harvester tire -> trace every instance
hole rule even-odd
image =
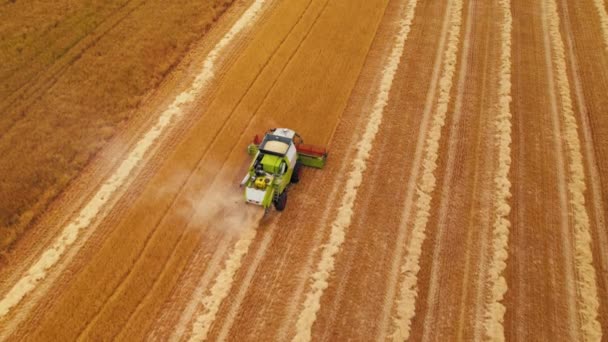
[[[291,183],[295,184],[299,182],[301,165],[300,164],[299,162],[296,162],[293,172],[291,176]]]
[[[287,200],[287,192],[285,191],[280,195],[279,195],[275,202],[275,207],[277,211],[282,211],[285,209]]]

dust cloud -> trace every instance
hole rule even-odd
[[[156,191],[155,197],[177,196],[173,209],[183,221],[187,223],[188,229],[205,231],[212,230],[221,233],[237,236],[242,233],[248,228],[257,226],[262,218],[264,211],[262,207],[245,203],[243,188],[223,175],[212,175],[217,178],[207,187],[204,183],[206,174],[213,174],[214,170],[221,172],[221,166],[216,163],[208,163],[203,170],[179,170],[160,187]]]

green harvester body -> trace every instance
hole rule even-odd
[[[326,163],[327,153],[324,149],[304,144],[300,136],[292,130],[284,128],[269,130],[261,141],[257,135],[248,146],[247,151],[253,160],[241,184],[245,189],[245,202],[262,206],[267,211],[273,203],[278,211],[282,211],[285,207],[287,199],[287,190],[290,184],[298,182],[301,166],[322,169]]]

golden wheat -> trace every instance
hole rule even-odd
[[[150,1],[131,9],[117,25],[112,27],[52,80],[51,87],[44,89],[33,98],[20,99],[17,105],[19,111],[7,109],[2,116],[13,118],[0,137],[0,251],[14,241],[22,231],[68,184],[115,133],[120,125],[129,120],[144,96],[158,85],[184,55],[191,43],[202,36],[233,0],[215,0],[210,2],[189,1],[182,3]],[[1,84],[15,91],[33,71],[21,58],[14,57],[4,62],[0,75],[5,75],[10,67],[16,69],[15,76]],[[88,15],[90,8],[82,5],[73,16],[85,16],[80,23],[88,28],[100,20],[100,14]],[[31,49],[23,48],[24,53],[35,54],[49,37],[41,34],[30,42]],[[74,33],[61,25],[61,35],[81,37],[83,30],[78,24],[70,26]],[[40,61],[32,57],[32,65],[52,66],[53,60]],[[7,39],[8,33],[1,29],[0,48]],[[60,54],[42,50],[42,55],[50,54],[60,58]],[[55,21],[56,14],[49,14],[48,20]],[[19,102],[27,102],[25,113]],[[48,44],[48,49],[56,49],[56,45]],[[3,92],[0,102],[9,95]],[[12,20],[21,20],[20,16],[15,16]],[[95,28],[84,30],[88,33]]]

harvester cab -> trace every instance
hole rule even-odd
[[[301,166],[321,168],[326,164],[327,150],[313,146],[304,144],[302,139],[295,131],[286,128],[270,129],[265,135],[261,141],[256,134],[253,141],[248,147],[248,154],[254,157],[247,173],[240,184],[245,187],[245,202],[262,206],[267,211],[273,203],[278,211],[284,210],[287,200],[287,189],[290,184],[299,182]]]

